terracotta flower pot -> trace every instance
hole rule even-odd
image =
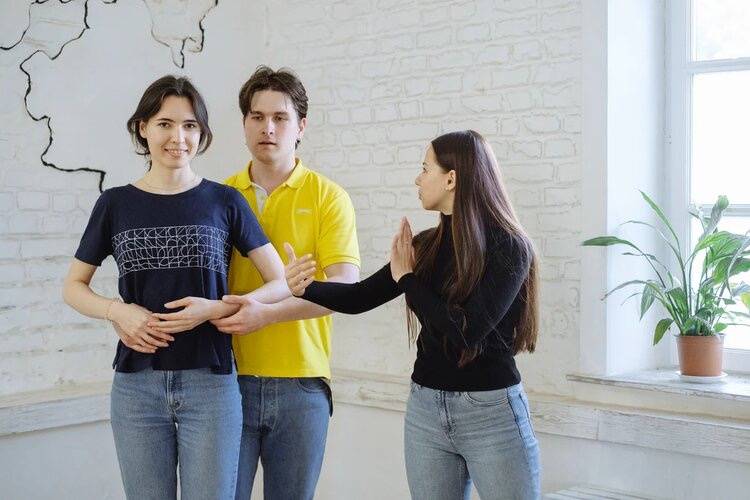
[[[722,372],[723,345],[724,335],[696,336],[676,335],[680,369],[681,375],[696,376],[720,376]]]

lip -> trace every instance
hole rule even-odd
[[[277,144],[273,142],[267,142],[263,141],[265,142],[259,142],[258,145],[261,146],[274,146]]]
[[[187,154],[189,150],[185,149],[169,149],[165,148],[164,151],[170,156],[174,158],[179,158]]]

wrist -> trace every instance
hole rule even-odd
[[[103,318],[111,322],[117,322],[117,317],[119,316],[119,312],[122,305],[124,305],[122,301],[118,298],[114,298],[109,301]]]

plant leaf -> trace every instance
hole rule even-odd
[[[649,284],[645,284],[642,294],[640,312],[640,319],[642,320],[644,316],[649,309],[653,304],[655,299],[654,295],[653,290]]]
[[[631,285],[638,284],[646,284],[646,282],[642,280],[633,280],[622,283],[606,293],[603,299],[605,299],[615,292],[621,289]]]
[[[672,226],[665,215],[662,209],[644,192],[640,191],[642,196],[656,214],[669,230],[674,238],[678,248],[679,248],[679,239],[676,234]]]
[[[673,322],[672,318],[664,318],[658,322],[655,328],[653,340],[653,345],[656,345],[662,338]]]
[[[750,292],[746,292],[748,293],[742,293],[740,296],[741,301],[743,302],[748,309],[749,312],[750,310]]]
[[[630,246],[634,246],[631,242],[614,236],[601,236],[587,240],[582,243],[582,246],[609,246],[617,244],[624,244]]]

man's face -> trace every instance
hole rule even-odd
[[[264,90],[255,93],[251,99],[250,110],[244,120],[244,128],[247,145],[254,159],[258,160],[266,164],[279,165],[293,161],[296,141],[302,138],[306,123],[306,118],[299,119],[289,96],[285,93],[272,90]]]

